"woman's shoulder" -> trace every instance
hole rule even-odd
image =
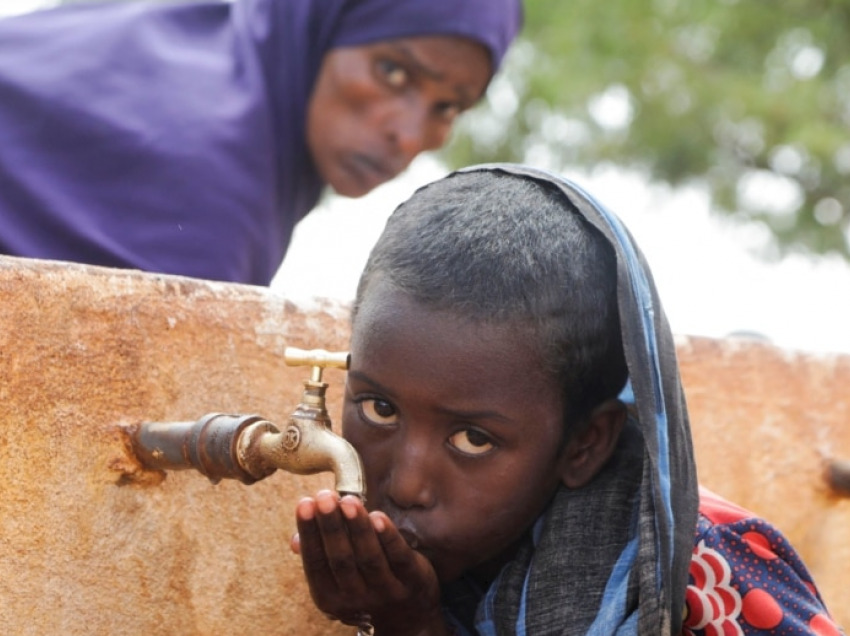
[[[701,487],[699,513],[686,597],[686,614],[683,633],[689,635],[721,633],[747,635],[768,633],[781,634],[841,635],[841,631],[830,618],[814,582],[801,558],[782,532],[765,519]]]

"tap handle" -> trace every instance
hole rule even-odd
[[[339,352],[331,352],[319,349],[309,350],[305,350],[292,347],[286,347],[284,354],[284,360],[287,366],[308,366],[312,367],[312,376],[311,380],[315,382],[321,382],[322,369],[327,368],[331,368],[348,369],[349,365],[350,355],[347,351]]]

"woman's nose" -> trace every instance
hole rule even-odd
[[[400,509],[423,508],[427,509],[433,506],[435,499],[434,458],[425,444],[414,442],[408,438],[400,441],[394,454],[393,463],[390,473],[387,495],[394,505]]]
[[[450,126],[443,122],[436,121],[430,116],[426,106],[419,104],[412,104],[408,102],[401,106],[393,122],[391,129],[391,138],[398,151],[409,163],[419,154],[424,151],[437,149],[442,146],[448,135]]]

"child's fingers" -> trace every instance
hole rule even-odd
[[[339,589],[347,595],[357,595],[363,593],[364,585],[358,567],[354,549],[349,534],[351,525],[344,515],[336,493],[329,491],[321,491],[316,498],[317,511],[316,520],[320,532],[329,569]]]
[[[358,624],[353,617],[360,612],[372,613],[376,608],[405,607],[411,602],[411,594],[425,592],[428,597],[439,598],[439,588],[432,568],[426,559],[410,548],[385,513],[368,513],[360,500],[354,497],[344,497],[341,501],[334,492],[322,491],[313,499],[308,498],[299,503],[297,514],[298,536],[292,542],[300,548],[306,576],[314,600],[319,609],[347,623]]]
[[[394,579],[410,583],[419,582],[424,585],[433,575],[433,568],[424,556],[412,549],[388,518],[382,512],[375,512],[371,514],[373,526],[376,530],[384,553],[393,574]]]
[[[335,582],[326,557],[320,530],[316,518],[316,502],[310,498],[304,498],[299,503],[296,510],[296,518],[298,530],[298,540],[301,556],[306,578],[312,590],[319,591],[326,590],[330,591],[335,588]]]
[[[371,520],[362,503],[354,497],[343,497],[340,506],[348,525],[349,537],[354,553],[358,571],[367,589],[372,590],[378,589],[389,590],[396,582],[380,541]]]

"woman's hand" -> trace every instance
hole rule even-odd
[[[305,498],[299,502],[296,512],[298,532],[292,539],[292,551],[301,554],[304,569],[312,597],[317,607],[327,615],[350,625],[360,626],[369,623],[374,626],[376,636],[405,636],[447,634],[440,608],[440,589],[435,570],[424,556],[410,548],[388,517],[382,512],[367,513],[360,499],[354,496],[345,496],[340,500],[335,492],[321,491],[313,498]]]

